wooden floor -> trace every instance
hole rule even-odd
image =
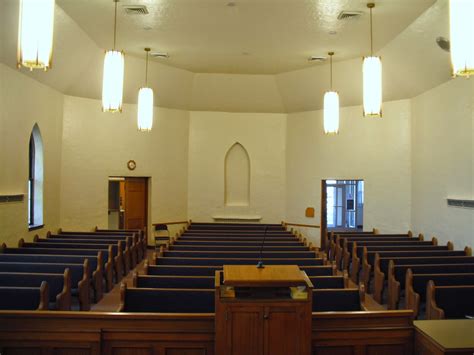
[[[120,303],[120,282],[114,286],[114,287],[109,293],[105,293],[103,298],[96,304],[92,305],[91,311],[110,312],[115,312],[118,310]],[[125,282],[127,285],[127,287],[132,287],[132,279],[134,271],[140,273],[138,274],[143,274],[143,270],[145,261],[151,259],[153,254],[154,250],[147,250],[147,257],[142,260],[135,268],[136,269],[131,270],[127,276],[123,278],[121,282]]]

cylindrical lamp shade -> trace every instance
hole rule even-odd
[[[382,117],[382,65],[380,57],[370,56],[372,57],[364,57],[363,64],[363,106],[364,116],[371,117]]]
[[[470,0],[450,0],[450,51],[454,77],[455,76],[469,76],[474,74],[474,21],[471,19],[474,14],[474,1]]]
[[[37,69],[42,69],[46,70],[51,67],[53,43],[54,18],[55,0],[20,0],[19,28],[18,51],[18,67],[24,66],[30,68],[30,70]]]
[[[104,112],[122,112],[123,83],[124,79],[124,55],[122,51],[110,50],[106,52],[104,60],[103,85],[102,94],[102,108]]]
[[[138,117],[137,122],[138,126],[138,130],[143,131],[151,131],[153,124],[153,111],[154,107],[153,100],[153,90],[150,88],[144,87],[139,90],[138,99]]]
[[[339,131],[339,96],[337,92],[333,91],[325,92],[324,99],[324,130],[325,134],[337,134]]]

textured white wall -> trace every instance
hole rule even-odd
[[[413,111],[412,148],[413,175],[412,182],[413,189],[412,200],[412,222],[414,231],[424,233],[426,237],[437,236],[443,244],[450,240],[454,242],[456,248],[462,248],[467,245],[474,246],[474,210],[447,206],[446,198],[474,199],[473,186],[474,182],[473,167],[474,169],[473,121],[474,83],[470,80],[459,78],[441,85],[413,99],[412,104]]]
[[[285,217],[285,184],[286,114],[235,113],[203,112],[190,112],[188,201],[188,216],[195,221],[212,221],[212,215],[259,215],[263,217],[262,222],[269,223],[278,223]],[[224,158],[229,148],[236,142],[241,143],[248,152],[250,159],[250,206],[224,206]]]
[[[383,103],[383,119],[362,119],[362,108],[358,106],[340,108],[340,133],[336,136],[326,136],[323,132],[323,111],[306,112],[288,115],[287,130],[287,163],[286,208],[287,222],[320,224],[321,179],[363,179],[365,183],[364,228],[369,229],[376,227],[385,232],[406,232],[410,226],[411,169],[410,158],[410,100]],[[315,207],[316,218],[308,218],[304,217],[305,207]],[[305,231],[315,241],[320,242],[316,232]]]
[[[150,223],[187,219],[187,175],[188,129],[189,118],[187,111],[155,108],[153,129],[150,133],[139,132],[136,127],[136,105],[125,104],[122,114],[112,114],[102,113],[99,101],[66,96],[64,106],[64,123],[61,186],[61,226],[66,229],[89,229],[96,225],[107,228],[108,176],[136,176],[151,177]],[[132,159],[136,161],[138,167],[133,171],[128,170],[127,162]]]
[[[52,89],[43,85],[15,70],[11,69],[0,63],[0,194],[25,194],[24,202],[0,203],[0,242],[6,242],[8,246],[16,246],[18,241],[22,237],[31,240],[35,233],[44,234],[49,229],[56,229],[59,224],[59,194],[60,172],[63,95]],[[35,122],[39,126],[43,140],[44,152],[44,179],[43,194],[44,206],[43,213],[44,229],[28,232],[27,205],[28,157],[30,136]]]

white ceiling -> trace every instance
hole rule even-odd
[[[196,73],[155,61],[150,64],[148,82],[155,92],[155,105],[163,107],[189,110],[239,112],[275,112],[288,113],[321,109],[324,95],[329,83],[329,64],[311,65],[304,63],[304,68],[272,75],[264,74],[248,74],[216,73]],[[56,6],[53,68],[47,72],[16,69],[16,58],[18,31],[18,0],[0,0],[0,62],[12,69],[68,95],[100,100],[104,52],[104,47],[98,45],[88,32],[60,7]],[[377,54],[382,56],[384,101],[411,98],[451,79],[449,54],[439,49],[435,42],[436,36],[449,36],[448,21],[448,0],[437,0],[433,5],[419,15],[404,29],[382,47],[377,44]],[[336,61],[334,68],[334,87],[340,94],[341,106],[361,105],[362,99],[362,62],[359,54],[352,58]],[[125,69],[124,102],[136,104],[138,89],[143,85],[145,64],[142,56],[125,55]],[[58,3],[72,2],[109,5],[112,0],[57,0]],[[380,1],[380,9],[386,3],[399,2],[408,7],[415,3],[427,3],[426,1],[410,0]],[[172,0],[180,4],[186,1],[193,3],[210,3],[206,0]],[[188,51],[195,51],[200,48],[191,44]],[[90,26],[99,28],[103,25],[99,22]],[[259,4],[267,3],[263,0],[252,0]],[[329,4],[338,0],[327,0]],[[295,20],[289,17],[289,24]],[[298,4],[303,1],[291,0]],[[214,47],[214,53],[220,49]],[[267,0],[277,2],[281,0]],[[364,3],[358,2],[363,7]]]
[[[330,49],[336,52],[335,60],[345,60],[363,56],[369,52],[369,19],[366,1],[360,0],[121,0],[118,4],[118,18],[117,47],[134,56],[144,57],[143,47],[151,47],[154,51],[168,52],[170,59],[159,59],[163,63],[197,73],[268,74],[280,73],[316,65],[306,60],[312,55],[325,55]],[[109,50],[113,45],[113,26],[114,0],[57,0],[57,4],[75,21],[100,48]],[[374,50],[382,48],[402,31],[424,11],[433,4],[436,0],[377,0],[374,15]],[[147,5],[149,15],[126,15],[123,5]],[[341,10],[356,10],[365,13],[360,18],[340,21],[336,19]]]

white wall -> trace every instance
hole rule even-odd
[[[364,229],[378,228],[383,232],[406,232],[410,227],[411,172],[410,153],[410,100],[383,103],[383,119],[362,118],[362,107],[358,106],[340,108],[340,132],[337,136],[325,135],[323,131],[323,111],[304,112],[288,115],[287,130],[287,153],[286,220],[290,222],[313,224],[320,224],[321,179],[361,179],[365,181]],[[311,218],[304,217],[306,207],[315,207],[317,217]],[[304,231],[319,245],[319,232]]]
[[[61,178],[61,226],[66,229],[91,229],[94,225],[107,228],[108,180],[108,176],[134,176],[151,177],[151,206],[150,223],[180,220],[187,220],[187,168],[189,112],[169,109],[155,108],[153,130],[147,133],[139,132],[136,127],[136,105],[125,104],[122,114],[102,113],[100,101],[66,96],[64,104],[64,117],[63,148]],[[134,159],[137,165],[134,171],[127,170],[127,161]]]
[[[0,63],[0,194],[25,194],[24,202],[6,203],[0,203],[0,242],[6,242],[8,246],[16,246],[18,241],[22,237],[30,239],[37,233],[44,234],[46,230],[58,228],[59,222],[59,195],[62,121],[63,95],[52,89],[43,85],[24,75],[19,71],[11,69]],[[30,136],[35,122],[39,126],[43,140],[44,152],[43,219],[45,227],[41,230],[28,232],[27,205],[28,157]]]
[[[474,86],[473,81],[459,78],[441,85],[413,99],[412,104],[413,109],[412,152],[413,171],[412,180],[413,191],[412,198],[412,222],[414,231],[425,233],[425,237],[437,236],[443,244],[449,240],[454,241],[456,249],[462,248],[467,245],[474,246],[474,210],[447,206],[446,198],[474,199],[473,188],[474,181],[473,168],[474,151],[473,140],[473,118]]]
[[[195,221],[212,221],[214,215],[241,215],[245,216],[256,215],[262,216],[262,222],[269,223],[278,223],[285,217],[285,186],[286,114],[195,112],[190,112],[189,148],[188,211],[188,217]],[[248,152],[250,159],[250,206],[224,206],[224,162],[225,156],[230,147],[238,141]]]

